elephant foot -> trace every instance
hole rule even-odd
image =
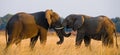
[[[64,42],[59,41],[55,44],[60,45]]]
[[[91,45],[87,45],[89,46],[85,46],[91,51],[92,51]]]
[[[81,44],[77,42],[76,41],[75,46],[76,48],[80,48]]]
[[[46,44],[46,40],[41,40],[40,42],[42,46],[45,46]]]
[[[110,48],[113,48],[114,45],[112,44],[108,44],[109,49]]]
[[[80,48],[80,45],[75,45],[75,47],[76,49]]]
[[[29,46],[30,50],[33,50],[35,45],[35,43],[31,42]]]
[[[109,48],[113,48],[114,45],[112,44],[105,44],[102,46]]]
[[[31,51],[33,51],[34,48],[33,45],[31,45],[29,46]]]
[[[8,48],[5,48],[3,52],[4,54],[5,55],[8,53]]]
[[[76,46],[80,46],[81,44],[81,42],[76,42],[75,44]]]
[[[89,47],[89,44],[85,44],[85,47]]]

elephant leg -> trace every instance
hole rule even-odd
[[[44,46],[46,43],[47,37],[47,32],[49,31],[44,28],[41,28],[40,31],[40,43]]]
[[[21,40],[16,40],[18,41],[14,43],[18,46],[21,46]]]
[[[58,41],[57,42],[58,45],[62,44],[64,40],[64,38],[61,32],[64,30],[60,31],[62,30],[56,30],[55,28],[56,33],[58,36],[60,40]]]
[[[21,44],[21,40],[23,39],[17,39],[15,43],[17,47],[15,50],[16,51],[21,51],[21,47],[22,49]]]
[[[19,37],[18,35],[18,39],[17,37],[14,42],[17,46],[20,45],[22,39],[21,36],[22,38],[21,34]]]
[[[108,38],[108,47],[113,47],[114,43],[113,45],[114,42],[113,41],[113,35],[109,35]]]
[[[84,34],[79,33],[81,34],[77,33],[76,41],[75,45],[78,46],[80,46],[82,42],[82,41],[84,38]]]
[[[91,50],[92,50],[91,47],[90,42],[91,44],[91,38],[90,37],[85,35],[84,38],[84,40],[85,46]]]
[[[5,49],[4,49],[7,54],[8,49],[13,45],[13,40],[12,37],[11,39],[9,35],[8,39]]]
[[[90,45],[91,39],[89,36],[85,36],[84,39],[85,46],[88,47]]]
[[[11,45],[11,40],[10,42],[8,41],[6,46],[5,49],[6,51]]]
[[[107,47],[108,46],[108,42],[109,40],[108,35],[104,35],[102,39],[102,41],[103,45]]]
[[[30,44],[30,48],[33,49],[38,39],[38,36],[40,35],[38,35],[36,36],[32,38],[31,37]]]
[[[102,41],[102,43],[105,47],[106,46],[108,45],[107,40],[108,42],[108,39],[104,37]]]
[[[7,44],[4,50],[4,54],[6,54],[11,46],[11,42],[7,42]]]
[[[60,40],[56,43],[59,45],[62,44],[64,40],[64,36],[63,38],[62,34],[58,33],[57,34]]]

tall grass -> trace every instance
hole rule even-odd
[[[47,36],[47,42],[45,46],[44,47],[40,45],[39,39],[37,42],[34,49],[33,50],[33,51],[30,50],[29,45],[29,41],[30,41],[29,39],[25,39],[22,41],[20,46],[13,45],[8,51],[7,53],[4,51],[5,45],[6,47],[5,36],[3,32],[0,32],[0,55],[120,55],[120,48],[115,48],[117,47],[110,48],[102,47],[102,45],[101,41],[92,40],[91,43],[91,51],[89,48],[85,47],[84,42],[82,42],[82,46],[81,44],[80,48],[76,48],[75,45],[75,36],[71,36],[67,38],[65,38],[64,43],[62,45],[58,45],[55,43],[59,40],[58,37],[54,34],[52,32],[52,35],[49,34],[48,38]],[[120,39],[118,36],[118,41],[119,47],[120,47]]]

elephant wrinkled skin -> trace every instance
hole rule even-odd
[[[47,11],[43,11],[29,14],[24,12],[16,13],[18,14],[13,15],[9,21],[8,22],[6,26],[6,40],[7,44],[5,49],[6,49],[10,46],[15,43],[16,44],[20,43],[22,39],[24,39],[31,38],[30,43],[30,47],[32,48],[34,47],[36,42],[39,36],[40,42],[43,46],[44,45],[46,44],[47,36],[48,28],[52,27],[57,33],[60,39],[57,43],[57,44],[61,44],[64,40],[61,38],[64,36],[68,36],[71,34],[67,34],[62,30],[65,28],[60,29],[56,29],[62,27],[61,22],[59,15],[55,12],[51,10],[45,10]],[[8,38],[7,36],[8,33]],[[61,33],[58,33],[59,32]]]
[[[65,26],[68,28],[72,28],[73,31],[77,31],[76,44],[76,46],[80,46],[82,41],[83,40],[84,40],[85,46],[89,46],[91,41],[91,38],[97,40],[101,40],[104,46],[109,46],[109,47],[113,46],[113,34],[115,33],[116,35],[116,29],[115,25],[108,17],[101,15],[102,16],[93,17],[85,15],[71,14],[72,15],[68,15],[62,23],[62,24],[65,28]],[[117,39],[117,35],[116,38],[116,45],[118,48]]]

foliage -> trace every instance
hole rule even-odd
[[[0,17],[0,30],[4,30],[6,25],[8,21],[12,16],[11,14],[8,14],[2,17]]]
[[[120,32],[120,17],[117,17],[110,19],[115,23],[117,31],[118,32]]]

